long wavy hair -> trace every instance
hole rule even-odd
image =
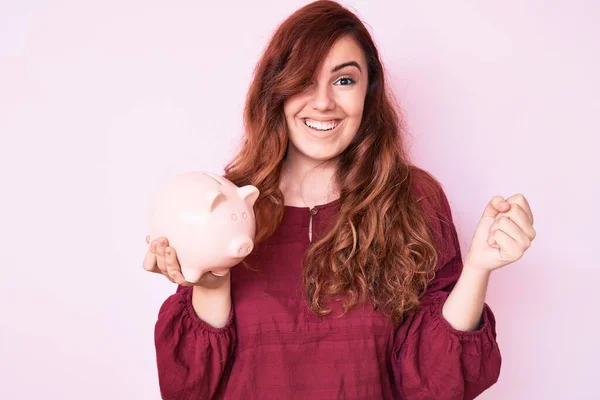
[[[383,67],[375,44],[367,29],[355,14],[333,1],[317,1],[301,8],[284,21],[275,32],[257,64],[247,96],[244,114],[245,131],[238,154],[225,166],[225,177],[238,185],[252,184],[261,191],[255,205],[257,231],[256,244],[272,235],[281,222],[284,210],[284,197],[279,187],[282,168],[288,145],[288,133],[283,108],[286,99],[302,92],[308,87],[329,51],[337,40],[347,35],[355,39],[364,52],[368,66],[368,87],[361,125],[354,139],[338,158],[335,178],[340,194],[340,210],[331,226],[306,252],[303,267],[303,278],[309,307],[318,315],[324,316],[332,312],[327,306],[328,298],[343,296],[342,309],[345,313],[357,306],[369,303],[376,310],[386,313],[394,323],[399,323],[409,313],[417,310],[428,282],[433,278],[438,259],[428,219],[419,203],[415,185],[433,187],[423,193],[438,193],[439,183],[432,175],[410,164],[403,140],[404,128],[392,95],[385,83]]]

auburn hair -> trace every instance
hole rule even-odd
[[[303,264],[303,278],[309,307],[318,315],[324,316],[330,313],[327,303],[333,296],[345,298],[342,307],[344,313],[359,305],[369,305],[389,316],[394,323],[399,323],[409,313],[417,310],[427,285],[434,276],[438,259],[429,217],[419,203],[417,184],[423,194],[439,194],[440,184],[432,175],[410,163],[403,139],[404,127],[392,95],[385,82],[383,66],[373,39],[364,25],[355,14],[334,1],[316,1],[301,8],[281,23],[275,32],[257,64],[247,96],[244,114],[244,133],[239,152],[225,167],[225,177],[239,186],[249,184],[256,186],[261,192],[254,206],[257,228],[256,243],[260,243],[273,234],[281,222],[284,211],[284,196],[279,188],[282,166],[288,146],[288,132],[282,106],[286,99],[302,92],[308,87],[329,51],[337,40],[348,35],[358,43],[364,52],[368,68],[368,87],[361,124],[354,139],[338,158],[335,178],[340,194],[339,213],[329,229],[307,250]]]

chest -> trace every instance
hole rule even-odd
[[[251,343],[258,346],[262,343],[274,344],[328,342],[340,344],[361,343],[386,349],[393,341],[393,327],[386,316],[367,307],[358,307],[346,314],[342,313],[342,298],[328,303],[327,307],[331,309],[331,314],[323,317],[315,315],[308,306],[302,279],[302,262],[308,242],[302,241],[258,247],[255,253],[247,259],[251,269],[238,265],[232,271],[232,298],[235,310],[238,344]]]

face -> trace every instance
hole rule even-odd
[[[284,104],[284,111],[289,134],[288,157],[300,157],[320,162],[330,160],[340,155],[355,137],[361,122],[367,88],[368,72],[364,53],[356,41],[350,37],[343,37],[334,44],[316,75],[316,81],[304,92],[287,99]]]

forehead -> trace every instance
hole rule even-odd
[[[349,61],[356,61],[364,71],[366,67],[366,62],[364,52],[356,40],[349,36],[345,36],[336,41],[323,61],[321,71],[328,73],[336,66]]]

